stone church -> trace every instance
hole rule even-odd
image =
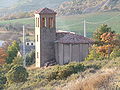
[[[84,60],[88,54],[89,52],[89,48],[93,41],[90,39],[74,33],[73,32],[57,31],[56,30],[56,12],[50,9],[46,8],[40,10],[37,10],[35,13],[35,44],[36,62],[36,67],[42,67],[47,63],[51,63],[56,62],[56,64],[62,65],[66,64],[70,62],[79,62]]]

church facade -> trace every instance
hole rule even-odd
[[[56,31],[56,12],[50,9],[46,8],[40,10],[37,10],[35,13],[35,45],[36,63],[36,67],[42,67],[47,63],[51,63],[56,62],[56,64],[58,64],[62,65],[67,64],[67,63],[76,61],[77,62],[83,61],[85,59],[89,52],[89,48],[91,44],[93,41],[88,38],[84,37],[80,35],[78,35],[72,32]]]

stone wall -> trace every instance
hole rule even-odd
[[[87,56],[89,52],[89,44],[64,44],[56,43],[56,51],[55,49],[56,53],[56,59],[57,63],[61,65],[66,64],[70,62],[75,62],[73,61],[77,62],[80,62],[84,60]]]

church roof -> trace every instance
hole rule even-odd
[[[36,10],[35,13],[38,14],[58,14],[56,12],[48,8],[44,8],[42,9]]]
[[[87,43],[93,43],[93,40],[92,40],[88,38],[80,35],[74,34],[70,34],[72,33],[68,34],[56,41],[56,42],[61,43],[68,43],[75,44],[79,44],[82,43],[80,44]]]

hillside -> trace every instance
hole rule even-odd
[[[57,17],[57,30],[66,30],[75,32],[83,35],[83,21],[85,17],[87,24],[86,22],[87,28],[87,36],[90,37],[92,36],[92,34],[96,29],[97,28],[102,24],[108,24],[112,29],[113,30],[117,32],[118,33],[120,33],[120,24],[119,26],[120,22],[120,12],[107,12],[103,13],[95,13],[89,14],[77,15],[65,16]],[[34,30],[34,18],[25,18],[23,19],[18,19],[12,20],[0,21],[0,26],[7,26],[11,24],[12,25],[16,27],[17,28],[18,25],[19,25],[19,27],[23,27],[21,26],[22,24],[26,25],[26,27],[30,27],[31,25],[33,32]],[[27,26],[28,24],[30,26]],[[18,24],[17,26],[16,24],[17,24]]]
[[[1,0],[3,1],[1,2],[0,3],[2,6],[1,5],[2,9],[1,7],[0,10],[1,15],[7,14],[10,13],[21,12],[22,10],[22,12],[26,11],[24,12],[28,11],[26,12],[34,10],[41,8],[47,7],[52,8],[56,8],[57,7],[62,3],[66,1],[71,1],[69,0],[41,0],[43,1],[39,0],[12,0],[14,1],[8,0],[3,0],[5,1]],[[9,4],[7,3],[10,2]]]
[[[62,3],[58,9],[59,15],[70,15],[73,14],[71,15],[75,14],[90,13],[96,12],[111,11],[119,11],[120,9],[120,1],[118,0],[73,0],[75,1],[65,2],[63,4]]]
[[[120,65],[119,60],[120,62],[120,58],[115,58],[117,59],[112,60],[90,61],[84,61],[80,63],[71,63],[67,65],[60,66],[58,65],[50,67],[44,68],[35,68],[34,65],[30,67],[27,68],[27,70],[29,73],[29,77],[27,81],[22,83],[21,83],[12,84],[8,87],[4,89],[10,90],[14,90],[12,89],[19,90],[74,90],[98,90],[98,88],[101,90],[114,90],[115,88],[120,88],[120,71],[119,69]],[[118,90],[120,89],[116,89]],[[113,89],[110,89],[111,88]]]
[[[11,13],[22,12],[26,12],[33,11],[37,9],[47,7],[56,9],[58,13],[58,15],[70,15],[79,14],[86,13],[106,11],[120,11],[120,1],[118,0],[41,0],[43,1],[39,0],[11,0],[13,1],[9,0],[4,0],[4,1],[2,0],[0,3],[1,7],[0,8],[0,13],[1,13],[0,15],[3,15]]]

